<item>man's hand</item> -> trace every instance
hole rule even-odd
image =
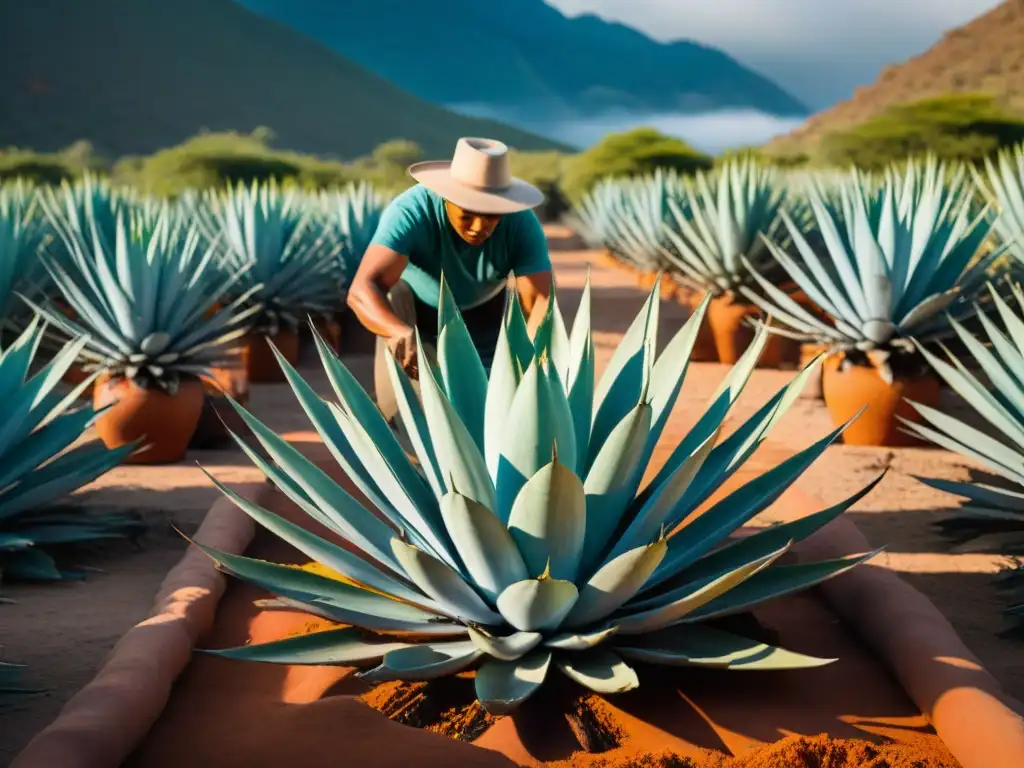
[[[409,329],[404,332],[390,337],[387,341],[387,347],[402,369],[413,379],[418,379],[418,353],[414,329]]]

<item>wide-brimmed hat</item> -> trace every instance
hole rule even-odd
[[[545,195],[537,188],[511,175],[508,146],[499,141],[481,138],[459,138],[452,160],[419,162],[410,166],[407,171],[414,179],[462,209],[476,213],[502,215],[534,208],[544,202]]]

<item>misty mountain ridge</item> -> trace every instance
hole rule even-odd
[[[419,97],[438,104],[491,113],[521,125],[594,118],[608,113],[671,114],[747,110],[778,116],[804,117],[809,110],[794,96],[716,48],[689,41],[659,42],[628,26],[604,20],[592,14],[568,17],[542,0],[350,0],[238,0],[245,7],[297,29]]]

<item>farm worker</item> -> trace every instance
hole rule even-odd
[[[442,273],[486,368],[491,364],[503,318],[508,283],[512,275],[532,335],[546,312],[551,286],[551,266],[545,234],[533,209],[545,200],[542,191],[511,175],[507,145],[494,140],[475,138],[459,138],[452,160],[419,162],[409,167],[408,172],[418,183],[395,198],[382,213],[380,223],[350,285],[347,302],[362,324],[377,336],[374,374],[378,408],[390,422],[398,411],[385,356],[391,353],[412,379],[417,380],[421,354],[431,357],[436,354],[437,311]],[[414,327],[418,328],[425,348],[417,350]]]

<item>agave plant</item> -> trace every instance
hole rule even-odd
[[[227,274],[240,274],[241,278],[233,295],[245,297],[250,306],[261,307],[254,325],[257,332],[273,337],[282,326],[294,331],[306,314],[328,315],[339,305],[341,288],[338,261],[345,242],[336,227],[326,226],[315,209],[297,189],[281,189],[277,184],[254,182],[250,188],[240,184],[223,192],[211,191],[192,203],[190,211],[210,243],[219,250],[222,270]]]
[[[602,180],[593,187],[566,218],[590,247],[604,249],[628,265],[645,272],[658,272],[664,264],[661,249],[667,244],[664,228],[669,213],[668,201],[682,199],[683,179],[677,172],[659,169],[649,176],[623,179],[613,178]]]
[[[761,237],[777,238],[787,197],[787,189],[777,171],[748,158],[732,159],[711,174],[698,173],[694,179],[685,183],[685,200],[668,199],[670,215],[664,228],[667,244],[659,248],[679,281],[701,291],[711,290],[715,295],[737,292],[751,280],[745,262],[757,265],[764,271],[780,271]]]
[[[978,187],[997,213],[994,223],[994,229],[1001,242],[1005,244],[1009,253],[1016,258],[1018,268],[1024,265],[1024,144],[1011,150],[1000,152],[996,160],[985,157],[985,175],[972,168]]]
[[[385,205],[384,197],[376,191],[372,185],[365,181],[358,184],[350,184],[342,190],[321,193],[320,203],[327,216],[331,218],[339,229],[343,242],[343,248],[337,250],[341,272],[345,283],[349,282],[372,239],[375,233]]]
[[[765,243],[792,279],[828,316],[825,320],[802,307],[750,262],[750,271],[757,284],[743,288],[743,293],[783,325],[782,333],[850,353],[870,353],[882,372],[891,375],[888,359],[893,352],[913,353],[913,338],[927,344],[952,335],[947,315],[963,320],[977,313],[974,300],[990,276],[990,267],[1002,251],[978,256],[991,227],[983,210],[979,211],[963,167],[949,169],[933,159],[909,164],[903,176],[891,168],[880,185],[854,170],[844,184],[828,187],[811,184],[806,197],[825,253],[821,257],[786,211],[781,214],[800,258],[794,257],[767,236]]]
[[[741,637],[705,623],[844,572],[871,555],[814,563],[779,565],[789,546],[838,516],[869,489],[809,517],[768,528],[733,542],[727,537],[778,498],[842,431],[842,427],[697,514],[698,509],[750,456],[796,398],[812,369],[810,365],[726,439],[719,439],[730,406],[740,394],[768,337],[763,330],[720,387],[708,409],[647,485],[641,480],[675,403],[709,298],[655,360],[658,320],[657,285],[600,377],[596,378],[589,283],[569,333],[555,301],[532,342],[517,300],[508,301],[494,363],[488,377],[449,292],[442,284],[436,369],[423,369],[418,399],[409,380],[393,361],[388,362],[414,459],[410,458],[365,391],[323,341],[316,342],[338,403],[326,402],[279,356],[294,393],[335,459],[376,510],[366,508],[324,472],[241,407],[235,407],[266,450],[271,462],[238,440],[243,450],[304,512],[349,544],[339,547],[243,498],[211,477],[215,485],[255,520],[336,574],[338,578],[203,548],[221,568],[278,596],[272,605],[301,609],[350,626],[264,644],[212,651],[227,658],[289,664],[333,664],[361,667],[364,681],[426,680],[474,669],[477,699],[490,713],[509,713],[535,692],[553,668],[598,693],[626,692],[639,684],[630,662],[753,670],[813,667],[830,662]]]
[[[965,498],[968,502],[957,510],[959,519],[949,521],[943,525],[952,535],[969,538],[990,533],[1017,534],[1017,541],[1009,540],[1006,554],[1015,558],[1024,557],[1024,478],[1024,293],[1016,283],[1012,288],[1014,309],[991,284],[988,288],[1004,329],[983,311],[977,315],[987,339],[980,338],[955,320],[950,323],[966,350],[973,358],[973,369],[981,371],[988,380],[984,381],[947,349],[945,360],[922,347],[921,352],[932,367],[991,427],[987,432],[930,407],[913,403],[925,423],[905,422],[906,428],[918,436],[973,460],[1007,481],[1009,486],[956,482],[932,478],[917,478],[930,487]],[[1024,620],[1024,572],[1018,558],[1016,568],[1006,575],[1006,583],[1013,591],[1013,603],[1006,612]]]
[[[26,307],[14,294],[19,293],[37,298],[45,288],[47,275],[38,257],[38,252],[46,233],[42,219],[38,216],[34,189],[21,181],[0,185],[0,321],[19,330],[24,329]]]
[[[215,246],[203,247],[200,231],[166,203],[155,213],[149,208],[134,212],[117,211],[112,240],[106,240],[101,230],[103,222],[91,214],[82,219],[62,220],[59,213],[47,207],[47,213],[61,237],[61,246],[44,253],[43,261],[63,297],[75,314],[75,320],[51,305],[35,307],[52,323],[71,337],[88,337],[80,354],[87,370],[102,370],[112,377],[127,377],[143,387],[156,386],[174,394],[182,376],[212,377],[210,368],[221,364],[233,353],[233,342],[245,334],[261,307],[252,301],[257,288],[248,289],[224,307],[216,308],[224,295],[245,275],[240,271],[231,277],[214,271]]]
[[[94,540],[132,536],[142,531],[139,522],[124,515],[98,515],[54,506],[59,499],[116,467],[137,446],[133,444],[111,451],[97,440],[74,445],[99,414],[89,405],[71,409],[91,381],[87,379],[66,395],[57,390],[61,379],[88,341],[82,338],[67,344],[51,361],[32,376],[28,375],[44,330],[37,316],[13,343],[0,353],[0,475],[0,569],[6,578],[59,579],[72,574],[60,570],[47,550],[51,547]]]

